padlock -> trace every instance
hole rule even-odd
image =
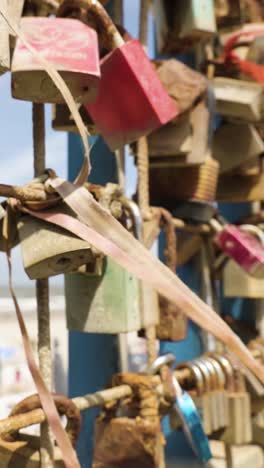
[[[4,17],[0,14],[0,75],[4,73],[10,69],[10,58],[9,37],[9,28],[7,23]],[[8,0],[1,0],[0,3],[0,10],[4,12],[6,15],[8,12]]]
[[[9,17],[12,18],[13,23],[18,27],[21,19],[24,6],[25,0],[7,0],[8,7]],[[11,53],[12,55],[15,46],[16,40],[16,36],[14,31],[10,28],[9,30],[10,40],[10,47]]]
[[[215,353],[212,354],[213,359],[219,363],[226,377],[226,390],[228,418],[228,423],[227,427],[220,431],[214,437],[230,445],[236,445],[247,444],[251,442],[252,438],[251,408],[249,395],[246,391],[244,378],[238,369],[233,367],[230,361],[226,356]]]
[[[170,425],[173,430],[173,420],[178,416],[182,424],[183,430],[187,439],[197,458],[203,463],[207,463],[212,458],[212,454],[210,449],[208,440],[204,431],[201,418],[192,398],[189,393],[188,393],[182,389],[177,380],[175,375],[171,369],[167,369],[168,375],[171,379],[172,388],[174,389],[175,401],[170,414]]]
[[[206,201],[210,202],[214,201],[216,192],[219,169],[219,163],[208,155],[204,163],[199,166],[179,167],[177,163],[174,166],[174,157],[170,158],[169,162],[159,164],[155,162],[150,166],[150,199],[152,205],[161,205],[169,209],[174,207],[176,201],[192,200],[199,201]]]
[[[243,269],[236,263],[231,260],[229,260],[224,267],[223,274],[223,279],[224,295],[227,297],[243,297],[248,298],[259,299],[264,298],[264,293],[263,289],[264,285],[264,276],[259,278],[254,278]],[[262,230],[256,226],[251,226],[251,233],[256,236],[262,245],[264,246],[264,235]],[[250,230],[250,225],[242,225],[242,228],[246,230],[246,231]]]
[[[220,440],[230,445],[238,445],[249,444],[252,440],[252,431],[251,408],[250,397],[248,393],[246,392],[244,378],[238,369],[234,369],[234,383],[235,389],[227,392],[229,417],[229,426],[218,434]]]
[[[212,433],[213,432],[217,431],[219,428],[219,417],[218,408],[219,402],[217,388],[217,377],[214,369],[212,365],[205,358],[201,357],[202,358],[195,359],[194,362],[200,369],[206,383],[206,397],[208,401],[207,403],[209,406],[211,426]]]
[[[228,404],[227,395],[225,390],[226,378],[223,370],[220,364],[213,356],[211,357],[206,356],[206,360],[210,362],[214,368],[217,379],[217,386],[216,390],[218,394],[218,404],[217,408],[218,414],[217,421],[218,419],[219,430],[228,426],[229,422]]]
[[[264,65],[264,58],[263,54],[264,44],[264,35],[262,36],[258,36],[254,38],[250,45],[247,56],[247,60],[248,60],[255,63],[259,65]]]
[[[53,104],[52,121],[52,126],[54,130],[59,131],[70,132],[79,134],[79,131],[68,107],[66,104]],[[80,105],[79,107],[79,111],[83,121],[87,128],[89,134],[94,135],[98,134],[98,130],[95,125],[91,117],[88,113],[84,106]],[[123,38],[127,41],[131,39],[131,37],[124,28],[117,24],[117,27]],[[76,16],[73,11],[71,17]],[[105,4],[106,2],[101,1],[102,4]]]
[[[195,45],[199,41],[212,36],[216,33],[216,26],[214,10],[214,4],[212,0],[187,0],[177,2],[177,6],[174,1],[159,0],[155,0],[154,5],[155,19],[157,35],[157,48],[159,54],[172,54],[184,51]]]
[[[67,105],[63,104],[57,104],[52,107],[53,112],[52,113],[52,127],[54,130],[75,133],[79,133],[78,129]],[[80,106],[79,111],[83,121],[87,128],[88,132],[92,135],[97,134],[98,132],[92,120],[83,106]]]
[[[157,293],[151,288],[142,284],[138,279],[128,272],[109,257],[104,257],[103,264],[103,271],[101,275],[90,274],[87,276],[79,274],[72,274],[66,277],[66,305],[67,325],[68,329],[73,330],[92,333],[105,333],[114,334],[140,330],[152,325],[156,325],[159,319]],[[126,203],[126,208],[130,210],[130,214],[134,227],[134,232],[137,237],[140,236],[141,226],[142,221],[139,211],[133,202]]]
[[[156,69],[158,75],[162,83],[169,94],[174,101],[181,114],[189,110],[205,96],[208,85],[206,78],[200,73],[187,66],[183,63],[175,59],[171,58],[166,60],[154,60],[153,63]]]
[[[159,294],[159,323],[156,328],[156,335],[159,340],[170,341],[180,341],[186,338],[188,322],[184,313],[178,306]],[[165,238],[166,239],[164,252],[167,266],[176,274],[177,250],[177,240],[172,217],[170,213],[163,209],[162,212],[162,223],[164,228]]]
[[[219,217],[210,219],[210,224],[216,232],[216,236],[214,237],[214,241],[223,252],[237,263],[249,274],[257,278],[262,278],[264,275],[264,248],[262,243],[251,233],[249,233],[249,226],[240,227],[230,224],[226,224],[222,217]]]
[[[220,32],[224,32],[229,30],[233,30],[234,27],[240,27],[243,20],[241,0],[215,0],[215,11],[217,27]]]
[[[243,172],[242,171],[250,167],[252,175],[259,174],[261,169],[261,159],[264,152],[264,143],[254,126],[246,123],[224,123],[215,132],[213,140],[213,156],[220,164],[220,174]],[[254,170],[252,174],[252,169]]]
[[[228,359],[224,356],[220,354],[215,352],[207,353],[212,359],[214,366],[217,365],[217,373],[219,381],[220,387],[222,390],[222,394],[221,396],[222,400],[220,410],[221,423],[221,427],[223,428],[228,426],[230,421],[230,416],[228,406],[228,399],[227,390],[231,391],[235,390],[234,389],[233,368]]]
[[[262,121],[264,116],[263,93],[264,88],[261,84],[252,82],[220,77],[216,77],[213,81],[213,83],[216,101],[216,110],[219,114],[229,118],[232,118],[248,122],[257,122]]]
[[[109,52],[101,61],[101,77],[98,96],[94,103],[84,105],[111,150],[115,150],[124,145],[132,142],[158,128],[175,118],[178,113],[178,109],[166,91],[139,41],[133,39],[126,43],[103,8],[98,1],[84,0],[65,0],[58,11],[58,16],[70,16],[72,10],[83,6],[87,7],[87,23],[91,17],[99,34],[99,39],[105,43]]]
[[[54,66],[64,79],[76,101],[84,103],[94,101],[98,92],[100,72],[98,45],[96,32],[91,28],[77,20],[64,18],[40,18],[28,17],[21,19],[20,27],[25,37],[31,46]],[[14,98],[43,103],[65,103],[62,95],[40,63],[18,38],[14,52],[12,63],[12,94]]]
[[[113,377],[113,385],[121,385],[126,384],[132,387],[132,396],[127,407],[122,403],[114,408],[105,409],[103,414],[96,419],[94,441],[94,456],[92,468],[133,468],[137,466],[149,468],[162,468],[162,458],[164,439],[161,429],[160,418],[158,412],[158,399],[154,383],[156,376],[142,375],[127,373],[117,375]]]
[[[150,164],[150,169],[157,167],[166,167],[170,164],[173,166],[182,166],[199,165],[205,162],[208,152],[209,111],[203,100],[190,111],[181,115],[176,123],[170,123],[164,126],[160,129],[152,133],[148,137]]]
[[[193,396],[194,402],[201,416],[203,424],[204,431],[206,435],[211,435],[212,431],[211,410],[207,393],[208,391],[208,382],[204,377],[202,372],[200,368],[193,360],[189,362],[184,362],[178,365],[177,365],[176,369],[180,370],[185,368],[189,369],[193,377],[195,384],[195,393]]]
[[[40,442],[39,437],[26,434],[7,433],[0,437],[0,463],[2,467],[10,467],[39,468],[40,464]],[[66,430],[74,447],[79,436],[81,419],[80,412],[72,401],[61,395],[53,395],[54,401],[59,413],[66,416],[67,420]],[[41,407],[38,395],[32,395],[16,405],[11,412],[10,416],[20,415]],[[61,468],[65,467],[59,447],[55,447],[54,452],[54,468]]]
[[[251,176],[247,176],[239,174],[231,174],[219,175],[216,198],[219,202],[245,202],[264,201],[264,193],[263,189],[264,183],[264,172],[262,169],[259,174]]]
[[[50,223],[37,219],[29,215],[23,215],[18,220],[17,226],[22,252],[23,262],[25,270],[30,279],[38,279],[47,278],[55,275],[77,271],[80,266],[86,264],[94,265],[96,257],[94,249],[86,242],[71,234],[67,231]]]
[[[223,278],[224,296],[227,297],[239,298],[264,299],[264,278],[255,278],[250,275],[235,262],[232,260],[228,260],[224,267],[223,272]]]

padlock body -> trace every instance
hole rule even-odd
[[[229,260],[224,268],[223,276],[224,296],[227,297],[242,297],[256,299],[264,299],[264,278],[255,278],[250,275],[245,271],[236,263],[232,260]]]
[[[28,17],[21,20],[20,27],[26,39],[32,47],[55,67],[67,84],[74,98],[80,102],[87,102],[94,101],[97,94],[100,75],[100,70],[97,35],[93,29],[75,19],[59,18],[34,18]],[[39,61],[25,46],[18,37],[14,53],[12,65],[12,94],[14,98],[43,103],[64,103],[64,99]]]
[[[228,393],[228,399],[229,421],[229,425],[226,429],[221,436],[221,440],[228,444],[236,445],[249,444],[252,440],[252,432],[251,411],[251,407],[249,394],[245,392],[237,392],[235,393]]]
[[[257,122],[263,120],[264,111],[263,102],[263,86],[260,84],[247,81],[233,79],[229,78],[218,77],[214,79],[213,83],[216,101],[216,111],[221,115],[250,122]]]
[[[185,315],[182,310],[173,303],[169,301],[165,298],[159,295],[160,317],[159,324],[156,329],[157,338],[160,340],[167,341],[177,342],[185,339],[187,334],[187,320]]]
[[[172,120],[178,113],[178,109],[164,88],[142,46],[137,40],[130,40],[103,58],[101,62],[101,78],[98,96],[94,103],[90,103],[86,105],[87,110],[111,150],[114,150],[128,143],[135,141],[140,137],[147,134]]]
[[[185,37],[199,38],[204,37],[208,37],[216,32],[216,26],[214,10],[214,2],[211,0],[185,0],[184,2],[180,2],[181,24],[180,32],[179,36],[184,38]]]
[[[216,236],[215,241],[223,251],[243,268],[247,272],[251,275],[257,277],[264,277],[264,247],[255,237],[245,232],[236,226],[232,225],[225,225],[221,231]]]
[[[225,123],[224,125],[220,126],[214,134],[213,143],[213,155],[220,165],[220,172],[223,174],[233,172],[237,173],[250,166],[252,171],[254,167],[257,175],[260,171],[260,158],[264,151],[264,144],[262,139],[254,126],[246,123]]]
[[[90,333],[105,333],[114,334],[138,330],[143,326],[140,313],[140,296],[139,281],[124,269],[117,264],[112,259],[106,258],[102,276],[94,275],[86,276],[78,274],[68,275],[66,278],[66,303],[67,325],[68,329],[78,331]]]
[[[171,2],[164,0],[154,0],[154,7],[157,36],[157,49],[160,54],[173,54],[185,51],[191,48],[198,41],[211,36],[216,33],[216,26],[214,10],[214,4],[213,0],[187,0],[179,2]]]
[[[162,157],[151,160],[150,169],[150,195],[151,203],[155,205],[161,205],[168,208],[173,208],[176,201],[181,201],[190,200],[211,202],[215,200],[215,195],[217,187],[217,183],[219,170],[219,163],[208,157],[204,163],[198,166],[190,166],[180,167],[174,157],[170,157],[166,158]]]
[[[79,132],[75,122],[67,105],[65,104],[53,104],[52,128],[57,131],[70,132],[79,134]],[[88,129],[89,133],[93,135],[98,133],[92,120],[82,105],[79,109],[79,112],[85,125]]]
[[[155,423],[139,418],[135,419],[123,417],[124,418],[102,419],[100,417],[96,420],[95,433],[95,443],[94,458],[92,468],[133,468],[137,466],[143,468],[160,468],[163,441],[163,437],[159,423]]]
[[[148,140],[150,160],[150,167],[156,163],[160,165],[165,164],[168,157],[174,156],[173,160],[174,164],[181,166],[200,165],[205,161],[208,151],[209,117],[209,112],[204,102],[200,102],[196,107],[189,112],[185,112],[179,117],[177,122],[168,124],[149,135]]]
[[[78,238],[61,228],[26,215],[21,217],[18,222],[18,231],[21,247],[24,267],[26,272],[30,279],[42,279],[68,272],[77,271],[78,267],[85,264],[93,262],[94,256],[90,245],[86,242]]]

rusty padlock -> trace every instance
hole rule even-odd
[[[40,464],[40,442],[38,437],[26,434],[10,433],[6,433],[0,437],[0,465],[6,468],[9,467],[39,468]],[[80,412],[72,401],[64,396],[54,394],[53,396],[55,404],[60,415],[66,415],[67,421],[66,430],[73,446],[75,447],[80,431],[81,425],[81,417]],[[10,414],[10,416],[14,416],[27,413],[35,409],[41,408],[39,397],[37,394],[29,397],[18,403],[13,409]],[[54,456],[54,468],[63,468],[65,465],[62,459],[61,453],[58,447],[55,447]]]
[[[21,19],[20,26],[24,36],[31,46],[54,66],[64,79],[76,101],[81,102],[87,102],[94,101],[98,91],[100,72],[98,44],[96,32],[91,28],[77,20],[64,18],[40,18],[29,17]],[[23,42],[18,38],[14,52],[12,64],[12,94],[14,98],[32,101],[33,102],[64,103],[63,97],[41,64],[25,46]]]
[[[101,60],[101,78],[98,96],[94,103],[90,103],[85,106],[89,114],[111,150],[115,150],[125,144],[130,143],[158,128],[174,118],[178,113],[178,109],[166,91],[139,41],[135,39],[125,42],[103,7],[97,0],[65,0],[59,9],[58,16],[70,16],[72,9],[80,8],[80,17],[84,18],[81,13],[82,7],[86,7],[87,13],[87,23],[92,20],[99,34],[99,42],[104,43],[109,53]]]
[[[216,27],[214,7],[214,0],[180,0],[177,3],[171,0],[154,0],[154,7],[157,38],[158,54],[173,54],[186,51],[205,38],[212,37],[216,32]]]
[[[123,402],[120,407],[105,409],[104,413],[97,418],[95,427],[94,458],[92,468],[135,468],[135,466],[139,466],[143,468],[161,468],[164,439],[161,428],[159,415],[158,411],[159,405],[157,394],[155,388],[156,377],[147,375],[139,374],[126,373],[124,374],[119,374],[113,377],[113,385],[131,385],[133,392],[132,396],[127,405]],[[116,417],[117,409],[120,416]]]
[[[186,316],[180,308],[173,303],[162,296],[159,296],[160,319],[159,324],[156,328],[156,332],[158,340],[173,341],[179,341],[186,338],[188,321]],[[164,229],[166,239],[165,256],[167,265],[176,275],[177,251],[177,240],[172,217],[170,213],[163,209],[162,212],[162,222]]]

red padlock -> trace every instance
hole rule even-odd
[[[83,103],[94,101],[97,95],[100,76],[100,66],[97,34],[92,28],[75,19],[28,17],[21,20],[20,27],[27,41],[46,59],[55,67],[65,81],[76,101]],[[12,94],[14,98],[41,103],[63,103],[64,99],[40,63],[18,38],[14,53],[12,65]]]
[[[79,8],[81,19],[95,26],[99,36],[99,42],[110,51],[101,61],[101,79],[97,99],[92,103],[85,106],[96,126],[112,151],[126,144],[130,143],[160,127],[175,117],[179,111],[163,86],[154,68],[139,41],[135,39],[125,42],[105,10],[98,0],[65,0],[58,11],[58,16],[69,16]],[[86,20],[83,12],[86,8]]]
[[[257,278],[264,278],[264,236],[261,230],[254,226],[247,225],[239,227],[231,224],[220,224],[221,216],[217,219],[213,218],[210,222],[211,226],[216,230],[215,242],[227,256],[233,259],[243,269],[249,274]],[[258,240],[252,233],[252,229],[254,233],[261,233]]]

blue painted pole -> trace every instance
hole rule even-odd
[[[69,392],[71,397],[93,392],[105,386],[109,381],[112,374],[117,371],[118,356],[117,347],[117,340],[115,336],[107,335],[99,335],[69,332]],[[116,170],[114,157],[106,147],[101,138],[91,138],[94,145],[91,155],[93,169],[90,178],[91,182],[103,185],[109,181],[116,182]],[[171,431],[166,417],[163,426],[167,441],[166,450],[167,462],[179,467],[187,466],[198,467],[194,455],[181,431]],[[199,330],[191,321],[188,326],[188,334],[185,341],[178,343],[163,342],[160,346],[160,353],[174,352],[178,362],[191,359],[202,353],[202,344]],[[82,468],[90,468],[92,459],[94,418],[98,410],[89,410],[84,414],[83,423],[83,429],[78,446],[78,452]],[[81,165],[82,157],[82,145],[79,137],[75,135],[69,135],[69,178],[73,180]],[[125,26],[132,35],[137,37],[138,31],[139,1],[124,0]],[[199,273],[194,260],[187,266],[179,270],[178,275],[197,293],[199,289]],[[150,55],[154,56],[154,29],[152,20],[149,33],[150,37]],[[128,185],[130,185],[130,172],[127,172]]]
[[[69,395],[72,397],[94,392],[105,387],[110,381],[112,374],[118,371],[118,352],[116,336],[112,335],[69,332]],[[89,180],[93,183],[103,185],[110,181],[116,183],[116,174],[115,159],[113,154],[108,149],[101,138],[91,138],[91,144],[94,144],[91,154],[91,160],[93,168]],[[99,410],[93,409],[82,413],[83,417],[83,424],[82,433],[78,445],[78,453],[82,468],[91,468],[93,452],[93,441],[94,419]],[[80,139],[77,135],[69,134],[69,163],[68,165],[70,178],[74,179],[81,165],[83,154],[82,144]]]

